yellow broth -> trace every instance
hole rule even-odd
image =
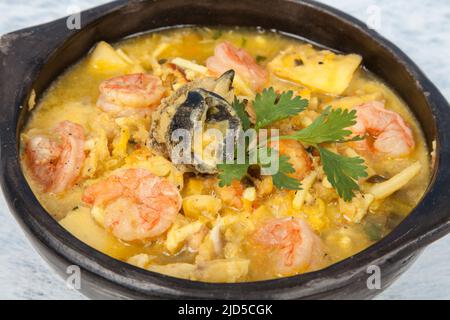
[[[155,58],[160,64],[178,57],[204,66],[207,58],[213,55],[215,46],[226,40],[245,50],[254,57],[259,65],[265,68],[279,53],[291,46],[304,45],[303,41],[277,33],[254,29],[223,29],[195,27],[159,31],[126,39],[112,45],[129,62],[125,67],[112,64],[93,65],[93,52],[56,79],[33,110],[33,114],[22,134],[22,144],[36,134],[52,135],[53,128],[65,119],[82,125],[87,139],[96,139],[103,134],[109,155],[89,160],[94,171],[87,169],[88,164],[84,165],[82,177],[75,186],[59,194],[45,192],[33,178],[27,165],[22,165],[28,181],[43,207],[69,231],[81,240],[112,257],[135,264],[141,267],[175,276],[204,281],[223,282],[250,281],[275,278],[325,267],[360,252],[387,234],[406,217],[422,197],[430,178],[430,157],[420,126],[402,99],[382,81],[360,66],[345,91],[339,95],[319,91],[272,75],[266,87],[273,86],[279,90],[292,90],[309,98],[312,115],[328,105],[346,108],[351,107],[345,97],[358,98],[372,95],[384,100],[386,108],[399,113],[412,130],[416,145],[412,153],[406,157],[394,158],[376,155],[365,158],[373,174],[389,178],[416,162],[421,163],[421,170],[408,184],[385,199],[373,202],[360,222],[356,222],[344,212],[335,191],[324,180],[316,179],[310,191],[307,201],[300,211],[293,208],[294,191],[273,190],[264,194],[262,185],[255,200],[249,203],[240,192],[238,210],[226,190],[217,190],[217,177],[185,173],[171,178],[183,185],[181,193],[184,198],[194,195],[211,195],[222,200],[220,212],[212,212],[209,217],[194,211],[186,215],[186,202],[177,220],[182,227],[200,220],[207,230],[195,250],[189,249],[186,240],[168,249],[167,243],[170,232],[151,240],[128,242],[119,240],[93,218],[90,207],[80,199],[85,188],[113,171],[139,159],[146,162],[153,154],[145,145],[151,121],[150,117],[130,120],[130,139],[125,141],[125,147],[118,151],[122,129],[115,119],[96,107],[101,82],[112,77],[137,72],[153,72]],[[313,268],[300,269],[290,273],[280,272],[266,260],[273,259],[270,251],[254,242],[254,230],[263,222],[272,217],[302,217],[322,240],[325,254],[321,264]],[[220,253],[214,252],[208,240],[208,232],[214,229],[221,218],[221,236],[223,247]],[[288,119],[276,124],[281,132],[290,130],[297,119]],[[223,261],[248,261],[247,265],[224,264]],[[162,45],[166,46],[157,57],[151,55]],[[338,145],[332,148],[341,152],[346,146]]]

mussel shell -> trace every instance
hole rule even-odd
[[[163,152],[167,157],[171,158],[172,152],[179,142],[173,139],[173,133],[179,129],[183,129],[189,132],[191,138],[194,138],[194,131],[199,127],[204,128],[213,126],[223,123],[227,130],[223,135],[223,141],[218,144],[218,153],[216,159],[205,161],[199,158],[191,150],[191,156],[192,162],[182,164],[185,168],[199,173],[214,174],[218,172],[217,164],[223,161],[227,158],[227,148],[225,148],[225,143],[227,139],[227,134],[232,134],[231,138],[234,143],[238,142],[239,135],[242,131],[242,125],[240,120],[235,111],[228,100],[230,100],[231,87],[234,75],[234,71],[230,70],[217,79],[206,78],[186,85],[175,92],[164,102],[158,113],[153,121],[151,133],[152,147]],[[228,97],[227,101],[221,94]]]

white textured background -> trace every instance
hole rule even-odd
[[[395,43],[412,58],[441,90],[448,100],[450,100],[450,66],[449,58],[450,50],[450,0],[323,0],[323,2],[342,10],[366,22],[374,11],[381,10],[379,32]],[[84,299],[82,295],[75,291],[66,288],[64,281],[55,274],[33,250],[9,212],[2,195],[0,195],[0,298],[7,299]],[[450,299],[450,235],[428,247],[412,267],[388,289],[380,295],[378,299]],[[50,21],[59,17],[67,15],[69,6],[77,6],[82,10],[108,1],[101,0],[75,0],[69,1],[47,0],[0,0],[0,34],[28,26]]]

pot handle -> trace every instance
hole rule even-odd
[[[75,62],[78,58],[75,54],[71,57],[70,52],[63,60],[52,61],[51,56],[57,49],[67,41],[77,41],[77,33],[85,27],[101,16],[106,15],[125,6],[132,7],[133,1],[119,0],[81,12],[79,17],[80,25],[78,26],[70,17],[66,17],[44,24],[23,29],[0,36],[0,107],[13,107],[17,110],[23,106],[24,101],[28,101],[31,91],[23,84],[27,84],[35,78],[50,61],[53,65],[52,69],[64,70],[69,62]],[[38,96],[46,87],[37,84],[33,88]],[[7,123],[10,119],[6,119],[6,113],[0,113],[0,123]],[[94,27],[94,31],[90,36],[95,39],[97,35]],[[52,81],[52,74],[47,74],[48,81]],[[19,117],[18,112],[15,116],[15,121]],[[14,96],[11,92],[15,92]]]

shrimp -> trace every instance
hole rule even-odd
[[[267,81],[267,72],[257,64],[254,58],[244,50],[236,47],[229,42],[224,42],[219,44],[215,47],[214,56],[209,57],[206,62],[208,69],[216,75],[220,75],[229,70],[232,69],[241,77],[250,84],[254,90],[260,90]]]
[[[312,167],[312,161],[307,152],[301,143],[295,140],[282,139],[278,141],[279,145],[279,154],[285,155],[289,157],[289,162],[292,166],[294,168],[295,172],[289,175],[299,180],[301,180],[311,171]],[[274,145],[271,146],[275,147]]]
[[[79,125],[69,121],[63,121],[56,126],[55,130],[56,138],[52,138],[42,135],[38,135],[31,138],[25,145],[25,161],[30,170],[31,174],[39,184],[43,187],[45,192],[61,193],[74,185],[80,174],[85,157],[84,148],[85,138],[83,128]]]
[[[374,152],[382,153],[394,157],[398,157],[408,155],[415,148],[415,143],[412,131],[398,113],[385,109],[383,104],[379,102],[374,101],[363,105],[355,107],[357,114],[357,123],[349,129],[355,134],[360,135],[368,134],[370,138],[355,143],[356,148],[362,150],[370,150]]]
[[[182,204],[181,196],[176,186],[164,178],[156,176],[144,169],[123,169],[110,176],[86,188],[82,198],[85,203],[102,208],[104,215],[104,227],[116,237],[125,241],[145,240],[163,234],[174,222]]]
[[[99,108],[108,113],[118,116],[127,116],[135,114],[145,115],[150,113],[153,108],[159,104],[164,94],[164,89],[160,79],[152,75],[141,73],[133,74],[121,76],[109,79],[102,82],[99,87],[100,95],[97,104]]]
[[[266,222],[255,232],[254,237],[257,243],[262,245],[267,248],[272,249],[272,256],[274,265],[278,272],[283,275],[292,274],[303,272],[317,268],[322,262],[324,255],[321,239],[315,234],[304,220],[297,218],[287,217],[289,218],[278,218],[272,219]]]

